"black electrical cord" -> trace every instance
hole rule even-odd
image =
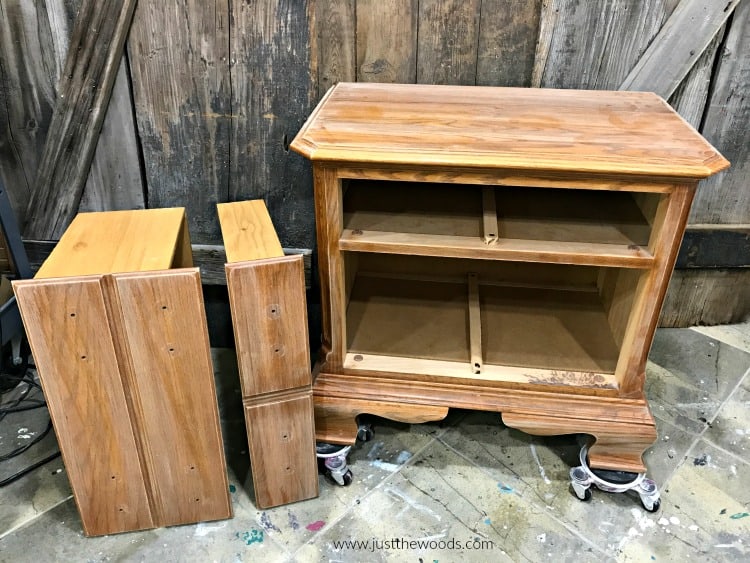
[[[32,389],[38,389],[41,393],[41,387],[34,379],[28,370],[21,376],[5,375],[5,379],[16,380],[27,385],[16,398],[0,406],[0,422],[9,414],[45,407],[47,401],[28,398]],[[0,488],[9,485],[39,467],[62,455],[58,451],[18,471],[12,475],[0,481]],[[47,436],[53,428],[51,418],[44,431],[25,444],[7,453],[0,455],[0,462],[6,461],[20,455],[28,450]]]

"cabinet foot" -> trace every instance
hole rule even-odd
[[[647,478],[645,473],[634,473],[630,472],[593,469],[589,467],[588,458],[588,447],[583,445],[579,457],[581,465],[570,469],[571,488],[580,500],[587,501],[592,498],[591,486],[610,493],[625,493],[629,491],[635,491],[639,496],[644,509],[650,512],[656,512],[660,507],[660,495],[656,483],[652,480]]]

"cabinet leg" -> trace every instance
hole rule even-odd
[[[595,469],[600,469],[644,473],[646,468],[642,458],[644,452],[656,439],[656,427],[644,402],[644,418],[637,422],[591,419],[575,419],[563,417],[550,417],[550,415],[507,412],[502,414],[503,422],[508,426],[533,435],[558,435],[582,433],[592,435],[595,441],[588,451],[588,464]]]

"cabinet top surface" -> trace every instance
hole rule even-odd
[[[312,160],[349,163],[509,169],[553,173],[600,173],[697,179],[707,177],[729,166],[729,162],[664,101],[654,93],[615,91],[596,91],[396,84],[339,83],[326,94],[292,143],[291,148]]]
[[[184,208],[158,209],[79,213],[66,230],[56,247],[37,272],[35,279],[55,278],[87,275],[162,270],[168,269],[172,266],[185,215]]]
[[[263,200],[249,200],[240,202],[222,203],[217,205],[218,214],[228,263],[233,263],[252,260],[282,257],[284,254],[265,204]]]

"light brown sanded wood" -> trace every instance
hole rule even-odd
[[[496,201],[494,188],[490,187],[483,187],[482,190],[483,229],[483,235],[485,243],[489,244],[496,241],[498,237],[498,227]]]
[[[245,406],[245,410],[257,508],[267,508],[311,498],[318,496],[318,483],[312,393],[309,388],[296,397],[274,402]]]
[[[153,498],[158,510],[160,526],[227,518],[232,516],[223,447],[200,281],[198,270],[193,268],[162,272],[114,275],[123,327],[134,372],[132,395],[137,419],[144,439],[145,449],[142,453],[149,473]]]
[[[339,83],[322,106],[308,120],[290,147],[312,160],[403,165],[431,165],[543,171],[561,173],[577,172],[695,178],[704,178],[727,167],[729,163],[659,97],[650,93],[452,86]]]
[[[177,251],[179,235],[185,212],[183,208],[158,209],[81,213],[76,217],[61,238],[57,246],[37,272],[34,279],[56,278],[73,276],[170,269]]]
[[[473,373],[477,374],[481,372],[482,368],[482,360],[483,356],[482,349],[481,315],[480,306],[478,278],[477,273],[471,273],[467,275],[468,295],[469,328],[470,346],[470,362]]]
[[[217,209],[228,263],[240,262],[250,260],[280,257],[284,255],[283,251],[265,204],[263,200],[248,200],[248,201],[218,204]]]
[[[152,517],[146,492],[146,477],[142,472],[112,337],[109,330],[104,297],[99,277],[81,277],[60,281],[40,281],[28,280],[14,282],[14,287],[65,465],[86,535],[94,536],[153,527],[157,525]]]
[[[245,397],[311,385],[311,377],[303,264],[302,257],[300,255],[230,264],[226,266],[228,287],[242,392]]]

